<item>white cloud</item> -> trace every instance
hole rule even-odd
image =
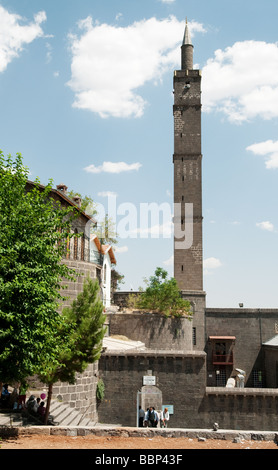
[[[173,266],[174,258],[173,254],[170,258],[164,261],[163,262],[164,265],[169,266]]]
[[[185,25],[183,21],[179,21],[173,15],[166,19],[160,20],[153,18],[138,21],[126,27],[121,27],[117,25],[100,24],[89,17],[77,23],[81,31],[80,36],[70,36],[72,57],[71,70],[71,78],[68,84],[75,93],[74,108],[86,109],[99,114],[103,118],[108,116],[129,118],[142,116],[147,103],[143,97],[138,93],[138,89],[148,82],[157,83],[162,79],[164,73],[180,64],[180,49]],[[192,37],[196,31],[204,32],[203,26],[196,22],[190,22],[190,29]]]
[[[268,140],[263,142],[257,143],[251,145],[246,148],[247,151],[250,151],[256,155],[265,156],[266,156],[266,168],[270,169],[277,168],[278,168],[278,141]]]
[[[34,15],[34,21],[27,24],[22,24],[24,20],[21,16],[8,12],[5,8],[0,5],[0,22],[1,26],[0,39],[0,72],[5,71],[9,63],[15,58],[19,56],[19,54],[23,49],[26,44],[29,44],[37,38],[45,36],[40,25],[46,20],[46,13],[42,11]]]
[[[222,264],[220,260],[214,257],[210,257],[210,258],[205,259],[203,265],[204,270],[204,274],[210,274],[211,270],[217,269],[218,268],[222,266]]]
[[[256,226],[262,229],[262,230],[271,231],[271,232],[274,231],[274,226],[271,222],[267,221],[262,221],[264,222],[256,223]]]
[[[268,43],[261,41],[252,41],[236,42],[233,46],[228,47],[224,50],[220,50],[215,51],[214,58],[209,59],[203,69],[203,99],[204,111],[218,111],[227,115],[230,121],[240,123],[258,117],[267,120],[278,116],[278,43]]]
[[[86,172],[93,173],[95,174],[103,172],[110,173],[115,173],[117,174],[123,172],[132,171],[136,170],[137,172],[142,165],[139,163],[128,164],[124,162],[103,162],[103,164],[99,166],[94,166],[96,165],[92,164],[84,168]]]

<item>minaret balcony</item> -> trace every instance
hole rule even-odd
[[[231,352],[228,354],[217,354],[213,352],[212,355],[212,361],[213,365],[232,365],[234,364],[233,353]]]

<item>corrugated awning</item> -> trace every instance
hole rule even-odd
[[[209,340],[234,340],[237,338],[234,336],[209,336]]]

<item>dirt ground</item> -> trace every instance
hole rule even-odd
[[[132,449],[144,449],[148,450],[161,449],[214,449],[278,449],[278,445],[272,441],[253,441],[242,440],[236,443],[230,440],[207,439],[204,441],[198,441],[198,439],[154,437],[153,438],[143,437],[117,437],[113,436],[109,437],[102,437],[91,435],[74,437],[68,436],[49,436],[32,435],[28,436],[21,436],[17,438],[3,439],[0,442],[1,449],[72,449],[123,449],[127,450]]]

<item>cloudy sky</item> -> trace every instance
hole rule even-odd
[[[20,152],[30,170],[30,180],[38,176],[43,184],[53,178],[53,186],[64,182],[70,189],[92,197],[98,205],[100,220],[107,210],[113,218],[120,238],[116,252],[118,271],[125,275],[124,291],[144,286],[143,279],[152,275],[157,266],[164,267],[172,277],[173,241],[172,237],[173,153],[173,71],[180,68],[180,48],[187,16],[194,48],[194,65],[202,71],[202,109],[204,284],[208,307],[237,307],[240,301],[247,307],[277,307],[278,225],[277,197],[278,193],[278,35],[277,28],[278,4],[276,0],[255,1],[197,0],[119,0],[0,0],[0,147],[5,155]]]

